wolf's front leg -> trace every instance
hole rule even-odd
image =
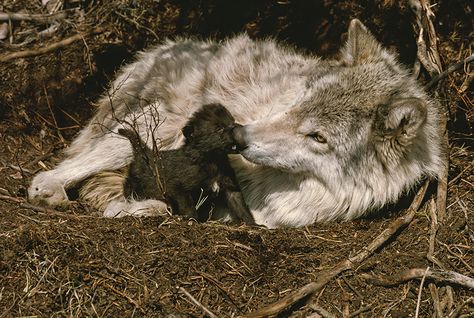
[[[105,210],[103,216],[111,218],[119,218],[127,216],[147,216],[166,215],[170,214],[167,209],[167,204],[161,201],[157,200],[151,199],[140,201],[128,201],[124,198],[120,198],[110,202]]]
[[[95,140],[91,140],[92,145],[89,145],[70,158],[66,159],[54,169],[50,171],[42,172],[35,176],[28,191],[29,201],[36,203],[41,203],[53,206],[67,205],[69,201],[65,191],[85,179],[104,170],[114,170],[123,167],[129,163],[132,157],[132,150],[129,141],[115,134],[111,133],[102,136]]]

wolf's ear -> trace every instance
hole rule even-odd
[[[194,131],[194,126],[190,125],[186,125],[182,128],[182,132],[185,138],[188,139],[192,138]]]
[[[417,135],[421,126],[425,123],[427,114],[426,105],[421,99],[415,98],[403,98],[390,103],[391,104],[380,105],[377,112],[374,124],[374,132],[376,137],[381,141],[396,141],[396,144],[400,146],[408,146]]]
[[[359,19],[353,19],[350,23],[348,31],[348,38],[346,43],[342,50],[342,59],[348,64],[354,66],[378,60],[382,57],[383,50],[380,44],[362,23]]]

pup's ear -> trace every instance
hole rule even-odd
[[[194,130],[194,126],[190,125],[186,125],[182,128],[182,132],[185,138],[188,139],[192,138],[193,136]]]
[[[353,19],[350,23],[348,31],[348,38],[346,43],[341,52],[343,61],[353,66],[375,61],[381,58],[384,51],[379,43],[375,38],[362,23],[359,19]]]
[[[118,130],[118,134],[129,139],[132,143],[133,146],[133,144],[138,137],[137,133],[136,133],[130,129],[119,128]]]
[[[427,114],[426,105],[421,99],[415,98],[404,98],[393,101],[389,104],[381,105],[378,108],[374,123],[374,134],[378,142],[387,143],[387,142],[393,147],[401,147],[410,145],[412,141],[418,134],[421,126],[425,123]]]

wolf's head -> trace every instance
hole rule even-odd
[[[185,142],[187,146],[190,146],[202,152],[220,150],[226,153],[236,153],[236,143],[232,132],[235,127],[240,127],[240,125],[236,124],[233,117],[225,107],[219,104],[209,104],[203,106],[196,112],[192,116],[182,130],[184,136],[186,140]]]
[[[406,69],[397,63],[394,55],[385,50],[359,20],[352,20],[349,27],[348,40],[341,52],[341,60],[330,61],[308,76],[304,97],[287,112],[275,114],[270,117],[235,130],[235,135],[245,158],[252,162],[316,179],[334,194],[347,202],[347,209],[364,211],[371,207],[395,200],[404,189],[413,185],[423,175],[436,175],[440,165],[440,153],[437,104],[433,102]],[[347,218],[354,218],[353,214],[348,213]]]

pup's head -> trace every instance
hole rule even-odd
[[[186,139],[185,144],[203,152],[219,150],[229,153],[236,153],[237,149],[233,134],[233,129],[241,125],[236,124],[234,118],[226,108],[219,104],[209,104],[203,106],[196,112],[192,116],[182,130],[183,135]]]

